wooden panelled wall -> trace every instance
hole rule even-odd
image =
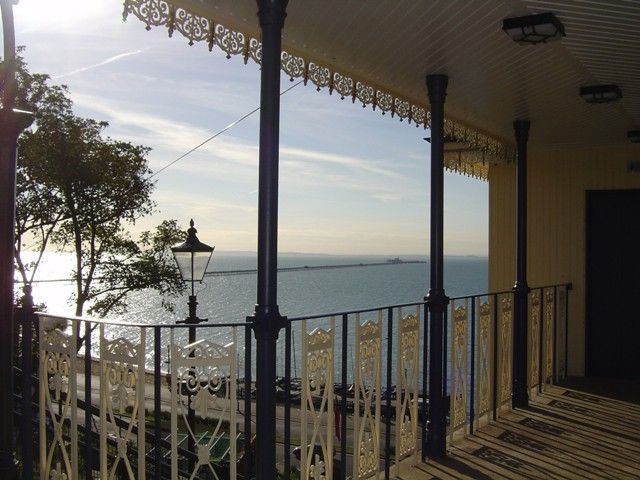
[[[567,148],[548,150],[530,149],[528,167],[528,281],[530,286],[572,282],[574,287],[569,296],[569,375],[583,375],[585,362],[585,295],[585,202],[587,190],[640,188],[640,172],[630,173],[627,166],[631,160],[640,161],[640,146],[631,144],[625,147]],[[489,173],[489,286],[492,291],[512,288],[515,280],[515,165],[509,164],[492,166]]]

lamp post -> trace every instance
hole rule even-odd
[[[191,344],[195,342],[196,338],[196,325],[207,320],[199,318],[196,313],[197,303],[195,292],[195,282],[201,283],[215,248],[200,242],[196,235],[197,231],[194,227],[194,222],[192,218],[190,221],[190,227],[187,231],[187,238],[184,243],[173,246],[171,250],[183,280],[191,283],[191,292],[188,303],[189,310],[189,314],[187,318],[176,322],[190,325],[188,329],[188,343]],[[195,432],[195,415],[191,405],[191,395],[188,391],[188,404],[187,419],[192,432]],[[188,448],[190,452],[195,453],[195,440],[192,434],[188,434]],[[191,457],[189,460],[189,467],[192,472],[195,463]]]
[[[177,264],[182,278],[186,282],[191,282],[191,294],[188,301],[189,313],[188,317],[184,320],[180,320],[176,323],[197,324],[208,320],[199,318],[196,313],[197,303],[195,292],[195,282],[201,283],[215,248],[200,242],[196,235],[197,231],[194,227],[194,222],[192,218],[190,221],[190,227],[187,231],[187,238],[185,242],[171,247],[172,253]],[[189,343],[195,342],[195,327],[189,327]]]

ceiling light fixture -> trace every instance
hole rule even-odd
[[[512,40],[520,44],[531,44],[546,43],[550,41],[558,40],[565,36],[564,26],[553,13],[548,12],[539,14],[504,19],[502,29]]]
[[[610,85],[598,85],[582,87],[580,89],[580,96],[588,103],[607,103],[616,101],[623,96],[621,90],[617,85],[608,84]]]

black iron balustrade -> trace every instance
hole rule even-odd
[[[186,326],[137,324],[26,313],[21,314],[20,362],[15,363],[17,420],[20,426],[19,449],[23,477],[88,478],[113,473],[119,478],[190,478],[189,464],[198,471],[194,478],[252,478],[255,472],[255,415],[256,389],[252,324],[245,323],[199,324],[201,341],[188,345]],[[388,478],[425,455],[429,398],[427,369],[429,316],[425,301],[413,303],[290,318],[279,341],[276,388],[276,464],[284,477],[366,478],[377,475]],[[450,442],[496,418],[511,402],[513,291],[506,291],[451,298],[446,314],[446,402],[447,436]],[[566,376],[568,298],[569,284],[533,288],[529,296],[529,333],[528,386],[533,393]],[[181,396],[193,395],[193,405],[200,419],[194,431],[189,431]],[[185,434],[194,436],[195,452],[186,447]],[[81,343],[74,335],[84,331]],[[63,328],[52,328],[58,321]]]

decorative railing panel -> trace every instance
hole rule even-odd
[[[134,344],[122,336],[109,341],[105,336],[105,324],[100,324],[100,473],[102,478],[124,478],[145,480],[145,468],[137,468],[145,463],[145,338],[145,329],[140,329],[140,343]],[[116,445],[116,452],[114,460],[108,458],[107,438],[115,439]],[[135,441],[137,457],[133,466],[129,446]],[[126,420],[126,427],[119,426],[117,420]]]
[[[499,371],[499,403],[500,405],[510,401],[512,393],[512,352],[513,336],[512,332],[513,324],[513,299],[511,294],[505,294],[499,297],[500,307],[498,336],[499,335],[498,367]]]
[[[356,314],[356,333],[354,393],[353,478],[357,480],[369,478],[378,474],[380,463],[380,434],[382,421],[381,414],[381,395],[382,311],[379,311],[377,321],[368,320],[361,324],[360,314]]]
[[[493,350],[494,346],[493,337],[493,326],[494,322],[493,311],[493,304],[494,300],[490,298],[489,301],[482,302],[477,298],[477,311],[479,315],[476,330],[476,355],[477,375],[476,377],[477,387],[475,391],[477,395],[477,415],[480,416],[490,411],[493,400],[492,390],[491,386],[493,381]]]
[[[555,328],[555,303],[556,297],[554,288],[544,289],[543,324],[543,355],[544,363],[541,367],[543,383],[548,384],[552,382],[553,376],[553,344]]]
[[[333,317],[329,321],[328,329],[316,328],[307,334],[307,321],[301,321],[302,335],[302,381],[301,404],[301,462],[300,475],[302,479],[332,479],[333,465],[334,407],[334,383],[333,379],[334,365],[334,343],[335,321]],[[320,453],[315,448],[316,444],[320,444]]]
[[[171,471],[173,480],[178,480],[178,469],[184,469],[184,465],[179,465],[178,448],[178,420],[184,426],[182,430],[190,437],[195,445],[195,461],[187,462],[189,478],[195,478],[201,469],[207,470],[217,480],[228,478],[232,480],[237,479],[237,428],[236,409],[237,405],[236,358],[236,329],[232,328],[232,342],[224,346],[208,340],[202,340],[183,346],[179,345],[172,330],[171,335]],[[229,445],[226,457],[229,471],[223,477],[215,467],[218,462],[213,453],[214,445],[224,433],[228,433]],[[213,425],[206,435],[197,435],[188,418],[189,404],[200,418],[212,421]],[[223,431],[224,424],[228,422],[228,432]]]
[[[50,330],[46,328],[55,323],[42,315],[39,328],[40,347],[39,384],[40,480],[74,480],[78,478],[77,384],[77,345],[76,338],[77,322],[72,319],[70,327],[71,333],[67,334],[55,327]],[[46,429],[48,423],[52,428]]]
[[[529,387],[532,388],[539,384],[540,334],[541,305],[541,292],[538,290],[534,290],[529,293],[528,304],[529,319],[528,324],[528,351],[529,355],[528,368],[529,373],[528,378]]]
[[[466,426],[467,422],[467,407],[468,367],[467,363],[468,341],[468,299],[464,299],[458,307],[456,301],[452,302],[453,317],[451,341],[451,383],[450,406],[450,435],[452,441],[453,435],[457,430]]]
[[[420,363],[419,350],[420,342],[419,338],[420,326],[420,306],[416,306],[415,314],[403,316],[402,309],[398,308],[398,332],[397,367],[396,371],[397,379],[396,414],[396,461],[416,453],[418,422],[418,383]]]

